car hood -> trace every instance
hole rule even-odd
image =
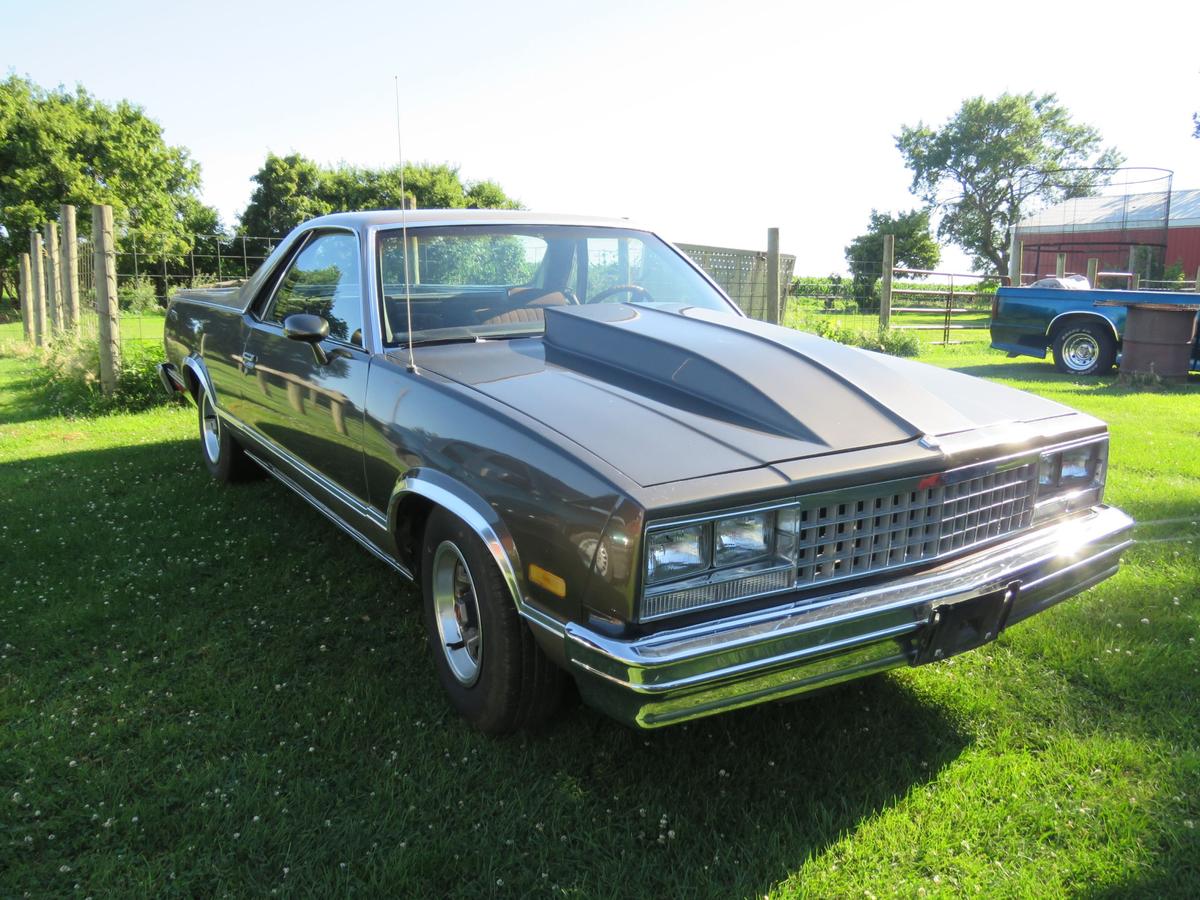
[[[542,423],[645,486],[748,469],[802,458],[959,433],[1003,423],[1022,422],[1073,414],[1068,407],[976,378],[838,344],[813,335],[733,315],[686,307],[658,308],[625,304],[546,308],[544,337],[418,348],[416,365],[481,393]]]

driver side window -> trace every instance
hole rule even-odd
[[[359,346],[363,346],[362,331],[362,306],[358,240],[353,234],[337,232],[317,235],[297,255],[280,281],[270,305],[263,316],[266,321],[282,324],[287,316],[298,313],[309,313],[321,316],[329,322],[330,337]]]

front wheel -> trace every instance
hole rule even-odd
[[[478,537],[460,520],[441,509],[433,512],[426,527],[421,569],[425,622],[439,680],[454,707],[469,722],[484,733],[501,734],[535,726],[546,720],[559,705],[566,675],[546,657],[518,612],[498,567]]]
[[[1112,369],[1116,355],[1116,343],[1111,333],[1098,324],[1093,323],[1067,324],[1056,335],[1052,344],[1055,364],[1059,371],[1066,374],[1085,375],[1105,374]]]

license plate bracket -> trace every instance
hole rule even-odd
[[[993,641],[1003,629],[1019,587],[1015,583],[1003,589],[961,601],[945,603],[935,606],[918,646],[914,666],[943,660]]]

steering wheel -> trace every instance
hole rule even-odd
[[[601,291],[589,299],[587,303],[596,303],[601,302],[614,295],[623,292],[628,292],[631,296],[631,301],[636,294],[640,299],[648,301],[653,299],[651,293],[645,288],[639,285],[630,283],[611,287]]]

